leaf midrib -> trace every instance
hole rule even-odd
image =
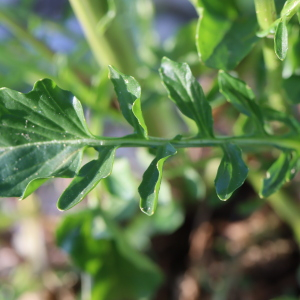
[[[103,142],[101,140],[95,139],[72,139],[70,140],[56,140],[40,142],[36,142],[23,144],[14,146],[2,147],[0,145],[0,151],[6,151],[13,150],[24,147],[36,146],[40,146],[47,145],[56,144],[81,145],[84,147],[85,146],[91,145],[92,146],[101,146]]]

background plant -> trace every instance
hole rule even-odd
[[[283,192],[273,193],[297,174],[299,121],[290,113],[290,103],[296,104],[300,96],[294,84],[298,79],[298,40],[299,26],[296,16],[299,6],[298,1],[277,2],[280,16],[277,20],[274,1],[256,1],[256,16],[251,2],[228,1],[223,3],[203,1],[193,2],[200,16],[197,27],[194,21],[181,29],[177,35],[160,47],[151,29],[151,1],[137,1],[127,2],[69,1],[81,23],[98,67],[86,52],[88,48],[84,45],[69,55],[57,54],[34,36],[43,23],[34,15],[32,32],[24,30],[8,10],[1,13],[1,18],[11,31],[26,42],[25,61],[21,64],[14,59],[4,59],[2,63],[10,71],[15,70],[21,77],[13,79],[18,85],[29,82],[52,70],[52,78],[59,86],[72,91],[81,101],[90,107],[87,127],[79,101],[70,93],[62,90],[49,80],[40,80],[29,94],[21,95],[8,89],[2,89],[2,125],[9,129],[2,132],[2,147],[1,196],[27,197],[49,177],[75,177],[58,202],[59,208],[66,209],[76,205],[102,178],[104,182],[88,195],[88,209],[66,216],[57,232],[58,244],[70,254],[75,265],[88,275],[82,275],[83,297],[95,299],[109,299],[150,297],[161,282],[160,271],[151,261],[135,251],[149,249],[149,237],[158,233],[172,232],[180,226],[191,207],[207,207],[193,229],[194,234],[201,229],[209,241],[209,232],[214,226],[205,223],[222,202],[214,201],[215,196],[205,196],[199,170],[206,171],[206,180],[209,191],[212,181],[208,178],[217,174],[215,181],[217,195],[224,201],[246,180],[248,169],[244,160],[257,166],[249,172],[248,182],[264,196],[270,196],[268,202],[274,211],[289,224],[298,242],[298,205]],[[151,215],[160,201],[158,212],[150,219],[138,213],[136,200],[137,180],[133,177],[125,160],[115,163],[116,169],[109,178],[116,149],[123,146],[148,147],[155,156],[145,174],[139,187],[142,210]],[[116,104],[107,73],[108,63],[117,68],[111,68],[110,75],[124,117],[133,128],[133,134],[126,129],[124,138],[104,138],[106,125],[98,120],[122,123]],[[234,269],[228,281],[211,280],[209,274],[200,278],[200,286],[209,296],[226,298],[232,292],[238,271]],[[158,197],[163,162],[170,156],[174,156],[166,170],[166,178],[181,178],[186,187],[186,195],[181,192],[183,201],[172,201],[169,183],[162,181],[162,196]],[[185,266],[185,276],[194,282],[203,269],[195,257],[189,253],[190,265]],[[205,154],[194,163],[193,153],[183,149],[205,146],[216,147],[207,155],[214,160],[208,163]],[[160,69],[161,78],[169,94],[183,115],[179,114],[170,101],[166,101],[166,93],[160,84],[156,71],[164,54],[172,59],[164,58]],[[259,74],[252,83],[255,93],[242,81],[228,72],[234,69],[249,82],[252,74]],[[86,146],[92,146],[98,153],[98,158],[92,159],[96,152],[89,148],[86,153],[89,161],[79,170],[83,151]],[[209,79],[205,95],[195,76]],[[8,39],[4,50],[8,58],[9,47],[15,51],[15,39]],[[261,170],[268,170],[268,174],[261,188],[257,182],[262,177]],[[242,250],[230,253],[238,254],[236,261],[251,247],[245,244]],[[218,170],[212,171],[215,158],[223,155]],[[263,238],[256,232],[253,237],[264,250]],[[199,66],[194,43],[195,34],[198,53],[205,66]],[[263,204],[259,201],[251,201],[250,212]],[[136,76],[142,88],[142,111],[140,85],[135,79],[117,71]],[[269,158],[266,151],[275,148],[279,149]],[[147,152],[141,152],[144,160],[151,161]],[[122,17],[131,25],[123,29]],[[206,199],[201,204],[186,199]],[[35,159],[35,163],[26,159],[25,153]],[[213,130],[211,107],[213,108],[215,125]],[[38,53],[42,56],[41,60],[31,59]],[[248,154],[242,159],[240,147]],[[187,64],[177,63],[173,60],[190,63],[192,72]],[[209,291],[215,283],[218,287],[215,292]],[[31,7],[30,2],[23,3],[26,10]],[[295,254],[294,246],[288,243],[290,251]],[[119,16],[120,11],[128,11],[127,15]],[[222,69],[217,75],[211,68]],[[222,252],[215,241],[215,249]],[[283,64],[278,60],[287,57]],[[225,99],[233,105],[226,106]],[[126,224],[125,228],[120,229],[120,224]],[[296,289],[290,293],[296,295]],[[8,291],[10,297],[16,297]]]

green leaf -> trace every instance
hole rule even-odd
[[[290,18],[299,10],[300,4],[300,0],[287,0],[284,5],[281,11],[280,15],[282,18],[285,17]]]
[[[118,99],[122,113],[127,121],[133,126],[135,133],[144,137],[148,137],[147,128],[145,124],[141,109],[141,103],[140,99],[141,95],[141,88],[138,82],[132,77],[121,73],[111,66],[109,68],[110,74],[110,78],[114,86]]]
[[[90,299],[112,300],[127,299],[150,299],[162,281],[162,275],[158,267],[149,259],[144,255],[134,249],[126,240],[123,230],[101,210],[97,209],[95,210],[85,210],[78,213],[65,216],[57,231],[57,242],[60,247],[69,254],[75,266],[85,273],[90,274],[92,281]]]
[[[213,137],[213,124],[212,111],[210,105],[206,100],[202,89],[200,85],[193,75],[189,67],[186,63],[177,63],[165,57],[162,60],[162,64],[160,70],[160,74],[164,84],[168,92],[170,99],[175,102],[182,113],[195,121],[198,127],[199,133],[202,137]]]
[[[257,25],[255,18],[238,17],[238,13],[233,1],[203,0],[199,0],[197,7],[200,15],[196,35],[196,44],[198,49],[198,53],[202,61],[206,66],[218,69],[229,70],[234,69],[238,64],[250,51],[258,40],[256,35]]]
[[[266,36],[271,35],[273,36],[280,21],[280,19],[278,19],[274,21],[267,29],[259,31],[256,33],[257,37],[261,38],[266,37]]]
[[[80,166],[83,148],[94,138],[87,129],[81,104],[70,92],[62,90],[52,81],[45,79],[37,82],[31,92],[24,94],[5,88],[0,89],[0,124],[1,128],[0,151],[0,193],[0,197],[23,197],[27,196],[43,183],[44,178],[59,177],[74,177]]]
[[[293,157],[290,159],[289,170],[286,176],[286,181],[288,182],[292,180],[296,175],[299,172],[300,168],[300,158],[298,153],[296,154],[294,153]]]
[[[288,48],[288,34],[286,18],[282,18],[277,27],[275,33],[274,40],[274,44],[275,52],[277,56],[280,60],[284,60],[286,56]]]
[[[112,168],[114,160],[115,155],[116,147],[103,147],[99,149],[99,156],[97,160],[92,160],[82,167],[77,175],[59,198],[57,206],[59,210],[66,210],[71,208],[80,202],[91,190],[95,188],[98,183],[104,178],[110,175]]]
[[[276,31],[276,29],[279,23],[282,22],[282,19],[286,19],[286,24],[293,16],[293,15],[297,13],[297,10],[299,10],[300,4],[300,0],[287,0],[284,5],[280,14],[281,17],[276,20],[272,23],[268,29],[261,31],[257,33],[257,36],[261,38],[271,34],[273,35]]]
[[[218,197],[222,200],[227,200],[231,196],[233,192],[243,184],[246,178],[248,173],[248,169],[244,162],[242,158],[242,153],[239,147],[232,143],[228,143],[222,147],[224,154],[217,172],[217,175],[215,180],[215,184],[216,190]]]
[[[278,111],[268,107],[264,107],[263,110],[265,119],[269,121],[277,121],[281,122],[286,125],[289,129],[296,133],[300,133],[300,125],[298,121],[291,115],[289,115],[283,112]]]
[[[267,172],[266,178],[263,180],[263,184],[260,192],[260,196],[263,197],[267,197],[276,192],[285,182],[290,171],[291,167],[290,160],[291,162],[291,152],[287,151],[283,152],[282,152],[278,159],[272,165]]]
[[[219,71],[219,75],[218,78],[220,91],[229,102],[237,109],[242,113],[251,118],[255,121],[256,126],[260,131],[264,132],[264,125],[263,116],[259,106],[254,102],[255,96],[250,87],[244,82],[234,77],[223,71]]]
[[[300,104],[300,76],[298,75],[292,75],[292,76],[286,79],[283,79],[283,87],[286,93],[289,100],[292,104]]]
[[[157,205],[159,192],[162,176],[162,171],[163,165],[167,158],[176,154],[175,148],[171,144],[167,144],[158,148],[156,156],[148,168],[145,172],[141,183],[138,189],[141,198],[140,203],[140,207],[143,212],[150,216],[154,214]]]

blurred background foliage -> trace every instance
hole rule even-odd
[[[300,240],[300,211],[299,176],[285,188],[268,199],[259,199],[256,192],[262,172],[270,166],[277,151],[259,152],[253,148],[246,158],[252,174],[249,179],[228,202],[221,202],[214,193],[213,182],[220,159],[220,150],[207,148],[180,150],[180,154],[167,163],[157,213],[150,218],[139,211],[137,190],[142,174],[153,157],[144,149],[125,149],[119,149],[112,174],[90,193],[85,201],[70,211],[61,214],[55,207],[56,200],[67,185],[69,179],[56,180],[42,187],[25,201],[19,202],[15,199],[1,199],[0,208],[0,300],[48,299],[117,300],[173,299],[184,300],[202,299],[297,300],[300,294],[299,246]],[[229,106],[219,92],[216,77],[217,71],[200,63],[196,50],[195,37],[198,14],[189,0],[83,0],[0,0],[0,77],[1,85],[27,93],[39,78],[51,78],[62,88],[72,91],[83,104],[90,129],[96,135],[121,136],[130,132],[120,113],[108,75],[107,65],[112,64],[126,74],[134,76],[142,85],[142,105],[150,136],[174,137],[178,133],[195,133],[194,125],[178,113],[171,101],[166,100],[167,96],[159,79],[158,70],[161,58],[165,56],[177,61],[189,63],[195,76],[197,76],[214,110],[215,129],[218,135],[243,134],[249,126],[233,107]],[[300,63],[299,26],[292,20],[289,25],[289,53],[283,65],[283,93],[298,115]],[[234,71],[252,87],[260,100],[266,98],[266,73],[259,41]],[[256,20],[253,0],[225,0],[220,5],[234,5],[242,17]],[[284,1],[278,0],[276,4],[279,12]],[[94,151],[88,150],[87,155],[94,156]]]

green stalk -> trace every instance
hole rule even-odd
[[[106,0],[97,1],[93,0],[69,0],[76,16],[80,22],[92,51],[100,67],[105,68],[109,65],[116,67],[122,72],[133,76],[137,73],[137,68],[139,67],[132,41],[130,36],[126,33],[124,24],[120,24],[114,19],[110,24],[105,32],[99,32],[98,27],[99,22],[105,15],[105,4]],[[157,109],[157,105],[155,105],[155,111],[150,109],[145,111],[145,118],[152,121],[148,123],[148,129],[153,135],[162,136],[167,133],[171,134],[176,126],[174,122],[169,122],[173,117],[169,110]],[[117,6],[119,13],[126,8],[125,4],[119,1]],[[160,120],[154,123],[153,120]],[[159,127],[155,125],[159,123]]]
[[[245,137],[226,137],[206,138],[202,139],[196,138],[190,138],[179,140],[149,137],[149,139],[139,138],[135,136],[126,136],[121,138],[97,137],[85,139],[71,140],[63,140],[55,141],[56,143],[69,144],[75,144],[83,147],[87,146],[96,147],[106,146],[127,147],[158,147],[163,146],[167,143],[170,143],[175,148],[210,147],[219,147],[228,143],[234,143],[241,147],[274,147],[282,149],[294,149],[300,152],[300,138],[295,136],[286,138],[284,137],[253,137],[249,138]],[[52,140],[47,142],[37,142],[28,144],[28,146],[37,145],[53,144]],[[13,147],[0,147],[0,151],[4,151],[20,147],[24,147],[24,145]]]
[[[27,29],[19,24],[5,12],[2,10],[0,10],[0,22],[9,28],[19,39],[27,42],[35,48],[38,52],[42,54],[42,56],[49,60],[53,59],[55,53],[50,49],[41,41],[37,40],[31,33],[27,31]]]
[[[257,18],[260,26],[263,31],[268,29],[272,23],[276,20],[276,9],[274,0],[254,0],[255,4]]]
[[[120,68],[118,61],[106,39],[105,39],[103,35],[97,33],[97,25],[101,17],[102,16],[97,15],[98,10],[94,8],[92,1],[88,0],[83,1],[81,0],[69,0],[74,12],[81,24],[87,40],[90,46],[96,60],[101,67],[111,64],[119,68]]]
[[[274,44],[273,37],[265,37],[263,41],[263,52],[265,64],[267,71],[267,93],[269,96],[269,102],[272,107],[280,111],[286,111],[286,105],[284,102],[282,91],[282,65],[280,61],[277,57],[274,51]],[[276,19],[277,14],[274,0],[254,0],[255,4],[256,12],[258,23],[262,31],[267,30],[272,24]]]
[[[99,21],[105,16],[105,12],[103,10],[103,5],[102,0],[98,2],[93,0],[69,0],[70,3],[76,16],[80,22],[86,37],[94,56],[100,67],[106,67],[109,65],[113,65],[122,71],[130,74],[134,74],[136,70],[135,69],[137,64],[135,60],[134,50],[123,28],[122,28],[113,22],[109,25],[109,29],[105,33],[99,32],[98,27]]]

